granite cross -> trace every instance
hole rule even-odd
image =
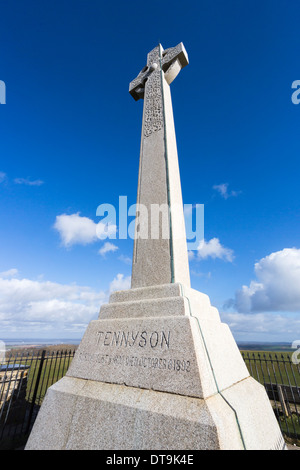
[[[188,57],[182,42],[175,47],[164,50],[160,44],[147,54],[147,64],[130,84],[129,91],[135,100],[144,99],[142,132],[138,187],[136,228],[132,272],[132,287],[141,287],[180,282],[186,285],[190,285],[187,249],[177,150],[170,89],[169,85],[175,78],[183,67],[188,64]],[[165,207],[169,208],[167,218],[153,220],[153,211],[160,209],[162,214]],[[168,236],[161,236],[167,224]],[[144,209],[146,216],[140,217]],[[160,233],[157,237],[152,234]]]
[[[169,85],[176,77],[182,68],[188,64],[188,56],[182,43],[180,43],[175,47],[163,50],[161,45],[158,46],[149,53],[147,57],[147,64],[130,84],[129,91],[130,93],[136,101],[144,97],[145,83],[151,73],[161,65],[166,80]]]

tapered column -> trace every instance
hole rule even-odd
[[[148,54],[147,65],[131,84],[131,93],[135,99],[144,98],[140,159],[137,202],[137,211],[132,273],[132,288],[165,284],[176,282],[189,286],[190,280],[183,208],[176,140],[170,89],[170,84],[184,65],[188,63],[186,53],[182,44],[164,51],[160,44]]]

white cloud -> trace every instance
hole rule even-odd
[[[2,172],[0,172],[0,183],[4,182],[6,179],[6,173]]]
[[[214,259],[217,258],[222,259],[226,261],[232,262],[234,258],[234,254],[233,250],[222,246],[218,238],[213,238],[207,242],[203,239],[199,244],[197,254],[198,259],[205,259],[210,257]],[[191,260],[193,258],[189,255]]]
[[[99,251],[98,253],[102,256],[104,257],[106,253],[110,252],[114,252],[119,249],[118,248],[117,246],[109,242],[106,242],[103,246]]]
[[[292,341],[299,338],[300,324],[300,317],[296,314],[263,313],[254,313],[251,315],[243,313],[227,313],[221,312],[220,314],[223,322],[227,323],[235,337],[240,341],[244,340],[265,341]]]
[[[64,246],[69,247],[75,244],[81,244],[85,245],[96,241],[99,239],[103,239],[114,236],[117,230],[115,225],[107,225],[100,222],[97,224],[89,218],[80,216],[78,212],[70,215],[64,214],[56,216],[54,227],[59,233]]]
[[[89,218],[80,216],[79,213],[68,215],[64,214],[57,216],[55,222],[54,227],[59,233],[61,237],[63,245],[68,247],[74,244],[86,244],[91,243],[97,240],[96,223]]]
[[[224,199],[228,199],[229,197],[233,197],[237,196],[240,192],[241,191],[232,191],[234,190],[229,191],[228,188],[229,184],[227,183],[221,183],[223,184],[215,185],[214,184],[213,189],[217,191]]]
[[[40,186],[44,184],[44,181],[40,180],[41,179],[35,180],[31,180],[28,178],[15,178],[14,181],[17,184],[22,184],[30,186]]]
[[[6,271],[0,272],[0,278],[7,278],[14,277],[18,274],[18,270],[19,269],[14,268],[10,269]]]
[[[0,329],[1,339],[15,335],[23,338],[37,336],[42,337],[46,335],[51,338],[59,336],[72,338],[72,335],[82,335],[91,320],[98,318],[100,306],[108,301],[110,293],[114,290],[126,289],[130,287],[130,277],[126,277],[122,274],[118,274],[109,285],[108,290],[95,290],[87,286],[81,286],[74,284],[60,284],[55,282],[13,278],[7,279],[0,275]]]
[[[125,278],[123,274],[117,274],[117,277],[110,283],[109,292],[110,293],[114,291],[130,289],[131,285],[131,276],[126,277]]]
[[[255,272],[257,279],[252,281],[249,286],[244,286],[236,292],[234,301],[231,302],[239,312],[245,313],[274,311],[275,312],[293,312],[300,311],[300,249],[292,248],[286,248],[280,251],[272,253],[255,264]]]
[[[43,332],[47,330],[53,331],[54,335],[65,328],[72,330],[73,324],[80,325],[83,332],[89,321],[98,314],[100,306],[108,297],[106,292],[102,291],[96,291],[88,287],[84,286],[61,284],[48,281],[39,281],[27,279],[15,279],[17,278],[6,279],[0,276],[0,328],[1,334],[5,338],[5,333],[18,332],[24,337],[33,335],[30,334],[37,331]]]

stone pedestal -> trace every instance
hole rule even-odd
[[[91,321],[66,376],[48,390],[27,445],[27,449],[104,449],[108,450],[135,449],[237,449],[283,449],[285,444],[264,388],[250,377],[244,362],[227,325],[221,323],[217,310],[211,306],[207,296],[177,283],[160,286],[134,289],[113,293],[108,304],[102,306],[98,320]]]

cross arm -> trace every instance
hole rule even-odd
[[[145,83],[148,77],[158,66],[155,62],[150,66],[145,66],[134,80],[131,81],[129,87],[129,92],[133,97],[136,101],[144,97],[144,89]]]
[[[144,97],[145,86],[145,82],[152,72],[158,68],[160,62],[167,83],[170,84],[176,77],[182,68],[189,64],[187,53],[182,42],[177,45],[177,46],[163,50],[162,46],[160,45],[148,54],[147,66],[144,67],[135,79],[130,82],[129,88],[129,92],[136,101]]]
[[[164,71],[166,80],[169,85],[176,77],[182,68],[184,68],[189,62],[187,53],[184,46],[182,42],[175,47],[164,50],[162,54],[162,70]]]

